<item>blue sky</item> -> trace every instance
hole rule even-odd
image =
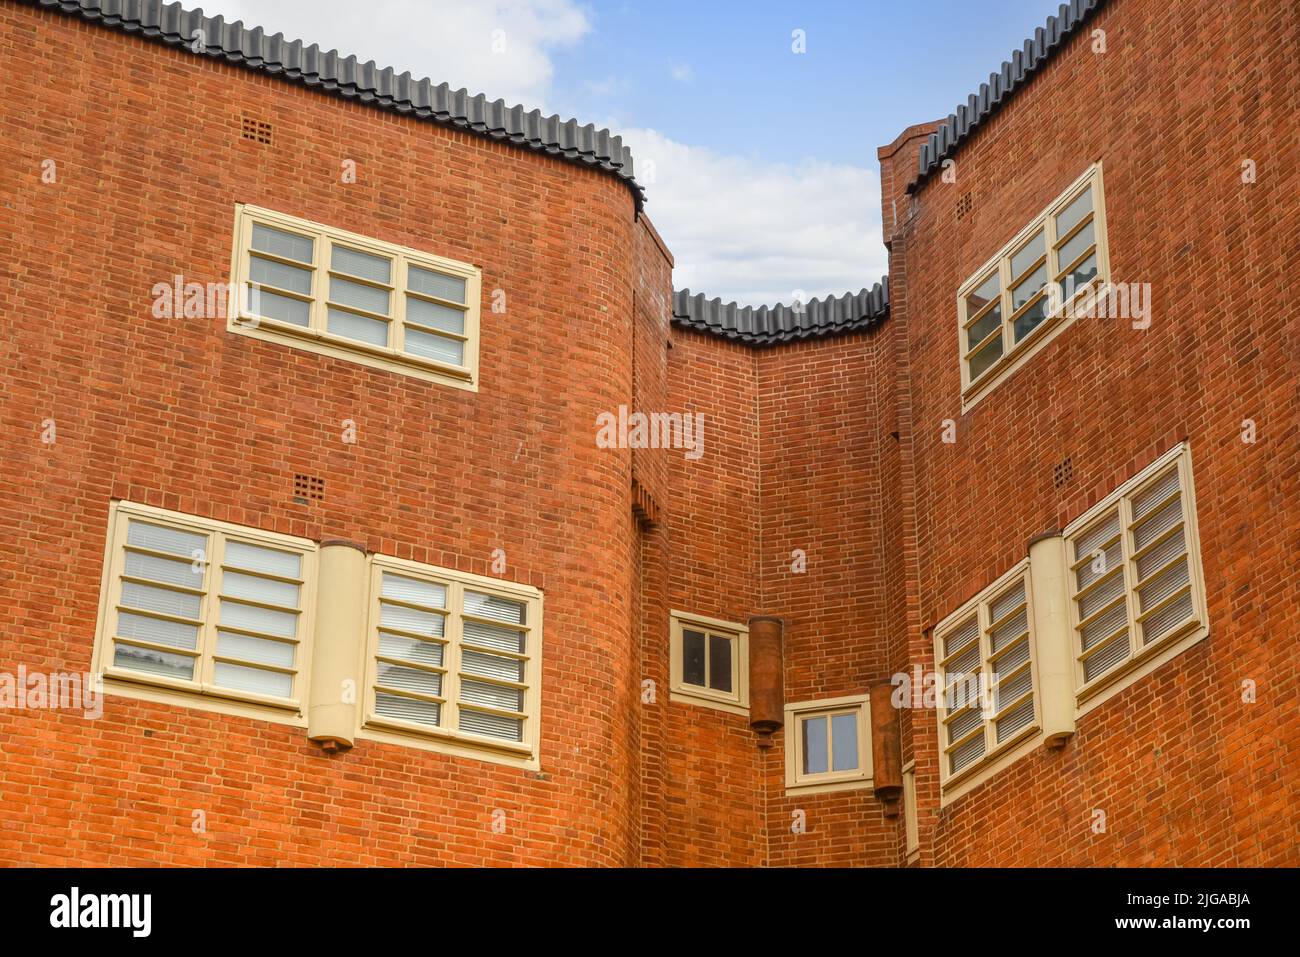
[[[1059,7],[1053,0],[927,0],[815,0],[811,2],[700,0],[356,0],[212,0],[204,9],[420,75],[609,128],[625,136],[650,199],[646,210],[676,257],[674,286],[754,305],[856,291],[878,281],[888,266],[881,236],[877,149],[911,124],[944,118]],[[806,53],[791,52],[794,30],[804,30]]]

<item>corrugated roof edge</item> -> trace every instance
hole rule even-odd
[[[1023,49],[1012,52],[1011,59],[1003,62],[999,72],[990,74],[989,81],[985,83],[951,114],[920,149],[917,177],[906,187],[909,193],[916,191],[939,166],[991,115],[1038,72],[1059,48],[1099,9],[1105,5],[1106,0],[1072,0],[1060,5],[1058,12],[1024,42]]]
[[[483,94],[471,95],[464,89],[452,91],[447,83],[434,85],[430,79],[413,79],[408,71],[397,75],[391,67],[379,69],[372,60],[360,65],[354,56],[342,57],[335,49],[323,53],[316,44],[305,46],[301,40],[285,41],[283,34],[266,35],[261,27],[244,28],[242,20],[227,24],[222,16],[207,17],[200,9],[184,10],[179,2],[165,3],[160,0],[22,0],[29,5],[75,15],[108,28],[120,30],[242,66],[376,106],[461,129],[615,175],[631,189],[638,212],[645,204],[644,188],[635,181],[632,154],[618,135],[554,115],[544,118],[539,110],[526,111],[522,105],[507,107],[502,99],[489,103]],[[200,53],[192,48],[198,30],[206,48]]]
[[[770,346],[812,338],[825,337],[870,329],[886,319],[889,313],[888,276],[872,287],[853,294],[811,300],[800,309],[782,304],[774,306],[740,307],[734,302],[723,304],[720,298],[706,299],[704,295],[682,290],[674,292],[673,320],[677,325],[758,347]]]

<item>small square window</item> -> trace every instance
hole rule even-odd
[[[741,714],[748,714],[748,638],[745,626],[673,611],[671,634],[671,691],[673,700],[683,700]]]
[[[787,705],[785,726],[787,757],[786,786],[788,790],[839,790],[864,787],[871,783],[870,743],[867,719],[867,695],[862,695]]]

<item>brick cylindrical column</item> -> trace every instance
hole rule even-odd
[[[756,616],[749,619],[750,724],[757,734],[759,748],[771,748],[772,734],[782,727],[784,718],[783,667],[783,619],[767,616]]]
[[[893,817],[898,814],[898,803],[903,791],[901,752],[901,731],[898,711],[892,703],[892,681],[886,677],[868,685],[870,714],[872,757],[872,777],[874,794],[884,805],[886,816]]]

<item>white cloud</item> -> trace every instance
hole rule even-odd
[[[638,179],[648,188],[647,212],[675,257],[674,286],[751,305],[790,303],[800,291],[809,298],[855,292],[878,281],[887,269],[887,255],[882,243],[878,174],[867,168],[808,159],[796,164],[772,163],[678,143],[651,129],[624,129],[624,139],[632,148]]]
[[[592,29],[588,17],[573,0],[444,0],[435,5],[423,0],[389,0],[383,4],[338,0],[221,0],[215,7],[230,21],[243,18],[246,26],[257,26],[330,49],[403,71],[487,96],[546,110],[554,71],[549,51],[576,43]]]
[[[670,61],[669,66],[669,71],[671,78],[679,82],[688,83],[694,78],[694,72],[692,67],[688,64],[675,61]]]

